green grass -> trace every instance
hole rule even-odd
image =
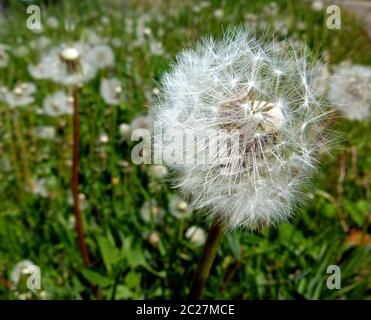
[[[89,206],[83,212],[87,245],[93,262],[91,270],[83,267],[74,228],[68,223],[73,209],[68,202],[70,183],[70,169],[66,163],[71,157],[71,117],[48,118],[35,113],[45,96],[59,88],[57,84],[32,79],[27,70],[27,63],[36,61],[45,50],[32,50],[24,58],[10,54],[9,67],[0,70],[0,85],[11,87],[19,81],[32,81],[38,86],[35,104],[15,110],[20,129],[19,134],[27,149],[27,154],[20,153],[20,142],[6,105],[0,101],[0,156],[11,160],[13,168],[9,173],[0,169],[0,274],[9,279],[14,264],[29,258],[42,269],[42,289],[53,299],[94,299],[91,285],[97,285],[104,299],[159,299],[186,298],[201,249],[184,238],[184,229],[195,224],[208,230],[207,222],[196,212],[188,219],[178,220],[169,214],[168,201],[175,190],[151,176],[147,166],[131,165],[123,170],[119,163],[124,159],[129,161],[132,144],[120,143],[118,124],[132,121],[134,116],[147,111],[146,105],[150,105],[152,90],[179,50],[192,46],[200,36],[208,34],[219,36],[229,26],[244,24],[246,13],[255,13],[258,21],[266,21],[270,31],[274,30],[275,21],[288,20],[288,37],[304,40],[315,54],[328,54],[331,66],[347,59],[355,63],[371,64],[371,45],[366,34],[354,18],[342,11],[342,30],[328,30],[325,26],[326,16],[294,1],[279,1],[278,19],[261,10],[270,1],[211,1],[210,7],[194,13],[194,1],[174,2],[164,7],[156,1],[131,2],[127,11],[113,9],[104,1],[63,1],[62,5],[42,7],[43,20],[52,15],[74,19],[79,22],[74,32],[64,32],[62,23],[58,29],[45,28],[42,34],[50,38],[53,46],[63,42],[81,39],[85,28],[100,29],[102,37],[122,39],[122,48],[114,48],[116,63],[114,67],[103,71],[79,91],[81,113],[80,188],[87,197]],[[354,122],[338,119],[334,127],[344,138],[332,157],[324,159],[310,192],[312,196],[307,208],[300,211],[291,222],[261,233],[236,232],[225,236],[204,294],[206,299],[369,299],[370,295],[371,247],[360,242],[350,243],[350,234],[369,234],[371,215],[370,204],[371,130],[368,122]],[[25,7],[18,1],[11,1],[6,23],[0,31],[0,42],[15,48],[22,44],[26,46],[38,36],[25,27],[26,16]],[[165,54],[152,55],[147,41],[141,47],[134,47],[136,36],[122,21],[123,16],[131,18],[135,27],[137,18],[144,15],[148,16],[147,26],[151,28],[154,38],[162,42]],[[118,107],[106,106],[99,95],[99,78],[116,75],[123,83],[125,99]],[[51,194],[48,199],[26,192],[22,160],[27,161],[33,176],[47,178]],[[154,198],[166,213],[162,224],[144,223],[139,212],[143,202]],[[59,130],[55,141],[37,140],[32,133],[35,126],[48,125],[59,127],[65,122],[64,130]],[[341,290],[329,290],[326,286],[328,265],[339,265],[342,272]],[[105,160],[96,150],[98,137],[103,132],[109,133],[110,141],[104,146]],[[19,295],[0,284],[0,298],[15,299]],[[160,241],[155,247],[148,242],[148,234],[159,233]],[[340,163],[345,163],[345,181],[339,182]],[[218,20],[213,14],[216,8],[224,8],[224,17]],[[111,17],[111,24],[102,23],[101,16]],[[304,21],[305,30],[298,30],[297,24]],[[119,178],[119,184],[112,184],[112,178]],[[281,40],[287,36],[277,35]]]

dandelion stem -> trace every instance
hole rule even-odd
[[[6,124],[7,122],[9,132],[11,132],[11,138],[9,144],[10,155],[12,163],[12,167],[14,168],[15,176],[20,191],[19,193],[21,197],[23,194],[23,181],[21,172],[18,164],[17,155],[17,151],[13,141],[16,141],[16,137],[14,136],[14,132],[12,129],[12,116],[10,111],[7,107],[5,108],[6,112],[7,119]]]
[[[26,184],[30,190],[31,192],[33,188],[33,187],[28,159],[28,152],[23,137],[23,135],[20,124],[18,118],[19,116],[13,109],[11,114],[13,122],[15,135],[20,149],[20,157],[22,162],[23,168],[24,177]]]
[[[223,235],[223,227],[215,220],[209,232],[207,240],[201,257],[199,261],[190,292],[188,298],[191,300],[196,300],[200,299],[207,280],[212,266]]]
[[[76,221],[76,230],[78,237],[80,249],[85,266],[90,267],[91,265],[84,237],[83,222],[82,223],[81,213],[79,205],[79,184],[78,179],[79,155],[79,105],[78,101],[77,90],[75,86],[73,89],[73,105],[74,109],[73,120],[73,156],[72,177],[71,182],[73,201],[73,209]]]

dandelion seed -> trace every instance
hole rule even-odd
[[[319,62],[313,66],[312,70],[312,74],[310,75],[313,79],[311,82],[313,87],[312,88],[313,92],[318,96],[322,96],[327,92],[328,88],[328,82],[331,76],[327,66],[327,65],[324,64]]]

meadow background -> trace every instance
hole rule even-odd
[[[306,45],[312,54],[323,58],[329,64],[328,73],[341,63],[371,65],[371,44],[362,22],[346,10],[342,10],[342,29],[330,31],[326,26],[326,5],[320,8],[303,1],[144,1],[47,1],[6,1],[0,17],[0,47],[7,56],[7,62],[0,67],[0,87],[12,88],[23,81],[37,85],[33,101],[27,106],[11,108],[3,98],[0,102],[0,299],[163,299],[186,298],[208,228],[208,222],[197,212],[190,213],[176,205],[178,193],[171,188],[166,168],[148,165],[136,166],[131,161],[130,154],[134,143],[126,139],[119,125],[126,124],[132,127],[146,126],[146,115],[158,92],[158,82],[180,50],[191,46],[203,35],[220,36],[228,26],[241,26],[258,34],[273,34],[280,40],[288,39],[296,47]],[[225,235],[204,294],[207,299],[369,299],[371,295],[371,238],[370,231],[371,215],[370,202],[371,132],[369,119],[354,121],[338,116],[333,128],[342,135],[342,141],[329,158],[324,158],[310,191],[308,206],[299,212],[291,222],[257,233],[239,231]],[[54,82],[32,78],[28,69],[53,47],[75,41],[84,43],[109,45],[114,53],[114,64],[98,71],[96,77],[79,88],[81,132],[80,139],[80,190],[86,242],[92,263],[90,269],[84,266],[79,249],[75,230],[70,188],[72,143],[72,117],[68,115],[51,117],[39,112],[45,97],[63,88]],[[122,84],[122,94],[119,104],[108,105],[99,92],[102,78],[118,78]],[[43,289],[31,291],[27,289],[21,263],[27,259],[41,268]],[[43,30],[34,33],[26,27],[26,7],[31,3],[41,5]],[[340,265],[342,278],[341,290],[329,290],[326,286],[328,265]]]

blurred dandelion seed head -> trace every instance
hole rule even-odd
[[[371,68],[366,66],[358,65],[350,65],[344,64],[337,67],[333,75],[329,81],[329,87],[328,97],[332,104],[341,111],[344,116],[351,120],[367,120],[371,114]]]

